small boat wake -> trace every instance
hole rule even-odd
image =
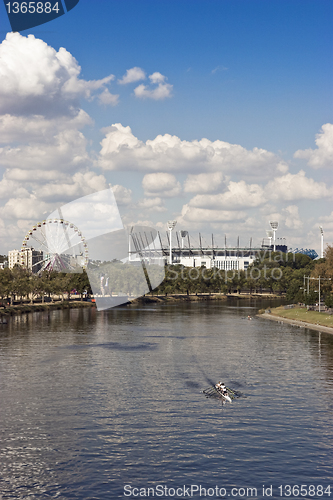
[[[221,404],[226,404],[227,402],[231,403],[233,399],[241,397],[241,393],[239,391],[235,391],[227,387],[221,382],[217,382],[215,385],[211,386],[201,392],[203,392],[207,398],[213,398],[218,399],[223,403]]]

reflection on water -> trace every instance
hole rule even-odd
[[[247,321],[247,316],[266,304],[242,302],[236,307],[229,303],[191,303],[143,308],[126,307],[98,313],[94,310],[66,310],[15,317],[0,330],[1,450],[2,476],[0,490],[4,498],[90,498],[105,499],[124,498],[124,484],[141,487],[163,484],[176,487],[186,484],[200,484],[204,487],[257,487],[261,492],[262,484],[327,484],[332,480],[330,455],[333,442],[332,419],[333,367],[333,336],[257,318]],[[241,391],[244,396],[223,407],[218,401],[206,398],[200,391],[216,380],[223,380],[228,386]]]

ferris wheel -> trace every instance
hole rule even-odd
[[[26,235],[22,243],[21,254],[21,265],[28,267],[35,273],[39,274],[46,270],[53,271],[74,272],[86,267],[88,263],[88,246],[84,237],[81,232],[74,224],[62,219],[47,219],[37,223],[32,228]],[[30,252],[28,250],[35,250]]]

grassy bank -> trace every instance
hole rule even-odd
[[[315,325],[319,325],[333,328],[333,315],[329,315],[325,313],[321,312],[313,311],[307,311],[307,308],[295,307],[290,309],[286,309],[282,306],[271,309],[271,314],[274,316],[311,324]]]

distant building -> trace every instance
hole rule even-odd
[[[42,267],[43,261],[43,251],[38,251],[33,248],[28,248],[28,247],[21,250],[12,250],[8,252],[8,268],[13,269],[16,264],[25,268],[33,272],[33,273],[37,273]]]
[[[174,264],[178,263],[187,267],[200,267],[202,266],[208,269],[215,268],[225,271],[234,270],[246,270],[254,261],[256,257],[254,249],[253,251],[246,250],[242,252],[237,249],[228,249],[228,251],[224,251],[224,249],[214,250],[216,255],[212,256],[210,249],[202,249],[202,254],[195,254],[195,250],[192,250],[192,255],[185,256],[184,255],[174,259]]]
[[[187,231],[180,231],[179,234],[175,232],[175,242],[172,246],[171,252],[172,256],[172,263],[182,265],[186,267],[204,267],[208,269],[214,268],[225,271],[234,270],[246,270],[254,261],[262,249],[261,247],[256,248],[250,247],[227,247],[226,244],[222,247],[215,244],[213,235],[211,246],[203,245],[199,234],[199,245],[192,245]],[[148,264],[165,264],[169,262],[170,258],[170,243],[169,239],[163,241],[161,235],[157,231],[157,238],[150,244],[145,232],[141,233],[143,234],[132,232],[129,237],[129,262],[135,264],[139,264],[142,259]],[[148,241],[145,247],[145,241]]]
[[[21,251],[16,249],[8,252],[8,266],[11,270],[17,263],[17,265],[21,265]]]
[[[302,249],[295,248],[297,249],[289,249],[289,253],[290,252],[294,254],[303,254],[308,256],[313,260],[314,260],[320,257],[318,256],[317,252],[313,249],[306,249],[300,248]]]

